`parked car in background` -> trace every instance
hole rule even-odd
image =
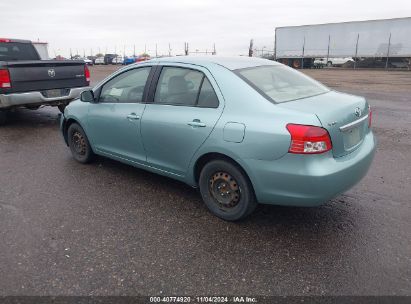
[[[104,57],[97,57],[94,62],[95,65],[100,65],[104,64]]]
[[[141,56],[137,56],[135,61],[138,62],[146,61],[151,59],[152,58],[148,55],[139,55]]]
[[[88,65],[93,65],[93,60],[87,58],[83,58],[84,62]]]
[[[8,111],[21,107],[32,109],[38,109],[41,105],[57,106],[62,112],[68,103],[79,96],[82,91],[89,89],[90,77],[90,73],[88,68],[84,61],[76,60],[41,60],[38,53],[30,41],[26,40],[8,39],[0,38],[0,124],[5,123]]]
[[[212,213],[225,220],[238,220],[250,214],[258,203],[294,206],[318,206],[356,184],[366,173],[372,161],[375,149],[375,142],[371,127],[371,112],[367,101],[362,97],[332,91],[323,85],[299,72],[273,61],[245,57],[223,58],[213,57],[185,57],[156,59],[128,66],[118,71],[91,90],[83,92],[80,98],[67,107],[61,120],[61,128],[65,140],[76,160],[82,163],[90,162],[95,154],[101,155],[182,181],[194,187],[199,187],[203,200]]]
[[[84,61],[87,65],[93,65],[93,61],[87,58],[81,57],[79,57],[72,60],[80,60]]]
[[[125,57],[123,63],[125,65],[127,65],[132,64],[136,62],[136,57],[132,56],[130,57]]]
[[[104,64],[109,65],[107,64],[112,64],[113,59],[117,57],[119,55],[115,54],[105,54],[104,57]]]
[[[315,58],[313,65],[316,67],[321,67],[326,66],[330,67],[335,66],[340,66],[348,62],[354,62],[354,59],[351,57],[346,57],[344,58]]]
[[[113,57],[112,64],[116,65],[114,64],[122,64],[124,63],[124,59],[123,56],[116,56],[114,59]]]

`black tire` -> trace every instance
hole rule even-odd
[[[327,63],[327,67],[332,67],[333,65],[331,61],[328,61]]]
[[[7,112],[5,111],[0,111],[0,126],[6,124],[7,120]]]
[[[64,114],[64,111],[67,106],[67,104],[61,104],[57,106],[60,112]]]
[[[68,134],[68,141],[70,149],[74,159],[81,163],[88,163],[92,161],[94,157],[94,154],[88,139],[83,129],[76,123],[74,123],[69,126],[67,136]]]
[[[294,59],[292,62],[292,67],[296,69],[302,68],[301,67],[301,59]]]
[[[218,217],[227,221],[234,221],[242,219],[246,217],[252,213],[256,207],[257,203],[252,186],[246,174],[237,166],[225,160],[213,160],[206,164],[200,173],[199,184],[200,191],[204,202],[211,212]]]

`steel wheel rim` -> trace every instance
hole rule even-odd
[[[212,197],[215,204],[222,210],[227,211],[231,210],[236,207],[239,203],[241,199],[241,191],[240,187],[234,177],[226,172],[220,171],[215,173],[210,177],[209,182],[209,191]]]
[[[86,154],[86,144],[85,139],[81,133],[77,131],[73,133],[72,138],[73,147],[76,153],[77,154],[83,156]]]

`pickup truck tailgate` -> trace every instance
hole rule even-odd
[[[49,60],[45,61],[24,61],[8,62],[8,68],[10,75],[13,92],[21,92],[36,91],[67,88],[88,86],[85,75],[85,63],[82,61],[66,61]]]

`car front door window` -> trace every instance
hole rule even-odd
[[[139,103],[143,101],[143,96],[145,85],[147,81],[150,71],[150,67],[145,67],[127,71],[117,76],[106,83],[103,87],[100,95],[99,102],[106,103]]]

